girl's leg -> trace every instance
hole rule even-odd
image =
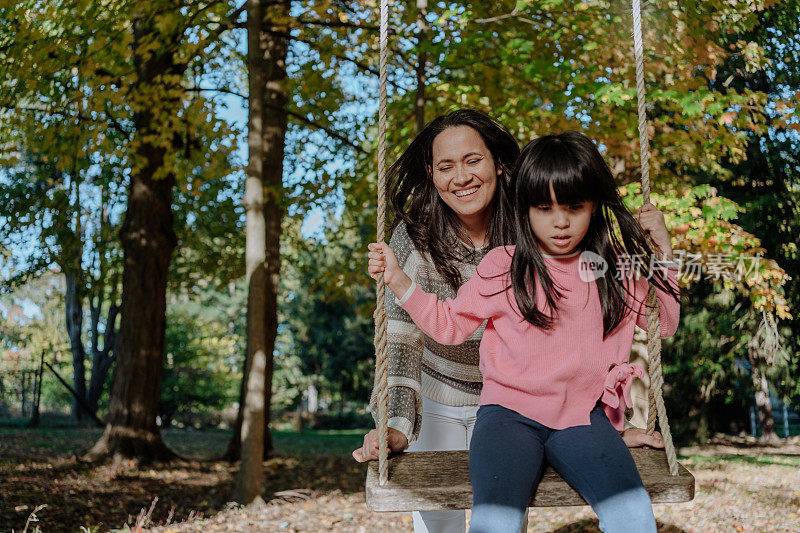
[[[518,533],[521,529],[533,488],[538,482],[541,475],[544,449],[543,443],[546,438],[547,429],[515,412],[497,405],[480,406],[470,446],[469,466],[473,492],[473,504],[470,525],[470,533]]]
[[[419,438],[409,446],[408,451],[427,451],[464,450],[468,449],[468,437],[467,426],[464,420],[463,413],[464,408],[445,405],[423,396],[423,415]],[[466,533],[466,516],[464,510],[446,510],[444,511],[413,511],[412,516],[415,533]]]
[[[639,474],[629,451],[621,437],[608,420],[602,408],[598,406],[590,414],[591,425],[579,426],[553,432],[545,445],[546,458],[568,483],[577,490],[592,507],[599,518],[601,530],[608,533],[625,532],[656,533],[656,524],[649,496],[644,488]]]
[[[466,406],[461,409],[465,409],[465,419],[467,431],[467,442],[469,443],[471,440],[475,424],[477,411],[478,411],[478,406]],[[521,533],[525,533],[527,531],[528,521],[527,507],[526,509],[522,525],[520,529]]]

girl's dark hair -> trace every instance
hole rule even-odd
[[[457,262],[467,260],[463,252],[464,247],[455,245],[458,238],[466,242],[471,242],[457,216],[442,200],[433,183],[432,173],[433,161],[433,140],[441,133],[449,128],[460,126],[467,126],[475,130],[481,137],[490,151],[496,166],[502,171],[497,177],[497,185],[493,201],[492,214],[487,230],[488,243],[491,248],[512,243],[514,223],[509,191],[510,175],[519,154],[519,145],[506,128],[485,113],[469,109],[460,109],[438,117],[425,126],[391,167],[388,172],[389,205],[394,218],[393,228],[401,221],[405,222],[408,233],[416,249],[421,252],[428,252],[437,271],[455,291],[463,281],[457,267]]]
[[[530,225],[528,209],[532,206],[550,206],[552,202],[550,184],[560,205],[573,205],[593,200],[597,207],[591,217],[589,228],[578,248],[601,255],[608,265],[608,271],[596,281],[603,314],[604,337],[614,330],[631,309],[625,296],[631,292],[623,280],[632,273],[620,270],[617,257],[637,258],[638,275],[646,276],[658,287],[677,299],[680,292],[666,283],[660,271],[653,272],[652,258],[654,253],[637,221],[622,203],[614,178],[607,164],[592,141],[581,133],[572,131],[554,135],[548,135],[535,139],[523,148],[512,177],[515,188],[516,247],[511,266],[511,284],[518,307],[527,321],[537,326],[550,329],[557,307],[557,301],[562,295],[549,276],[542,253]],[[550,314],[538,310],[535,301],[535,279],[541,284]]]

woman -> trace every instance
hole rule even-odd
[[[482,112],[464,109],[438,117],[423,129],[389,170],[390,208],[396,222],[390,243],[404,272],[427,292],[435,293],[440,300],[455,297],[458,288],[469,279],[487,252],[493,248],[513,243],[513,214],[509,194],[509,178],[519,153],[517,142],[504,127]],[[482,327],[459,346],[444,346],[426,336],[398,304],[391,292],[387,290],[386,307],[388,320],[389,396],[388,417],[389,447],[392,452],[404,451],[468,450],[482,386],[482,378],[478,368]],[[413,513],[414,531],[418,533],[463,533],[466,529],[464,511],[425,511]],[[364,445],[352,453],[357,461],[378,459],[378,430],[372,430],[364,438]],[[659,445],[658,438],[648,441],[642,431],[629,431],[622,435],[629,446],[642,444]],[[370,407],[377,420],[376,398],[374,393]]]

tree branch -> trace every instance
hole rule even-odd
[[[379,70],[375,67],[371,66],[356,59],[351,58],[342,54],[332,53],[330,55],[335,58],[352,63],[353,64],[364,71],[369,73],[375,76],[379,76]],[[310,47],[314,47],[315,43],[314,42],[294,37],[293,40],[299,42],[309,45]],[[387,78],[387,82],[393,87],[397,89],[405,90],[406,88]]]
[[[519,13],[516,8],[511,12],[506,14],[488,18],[478,19],[474,19],[473,22],[478,23],[487,23],[496,22],[510,18],[516,17]]]
[[[24,111],[34,113],[55,114],[67,118],[77,118],[81,121],[86,122],[92,122],[97,123],[102,121],[95,120],[80,114],[70,114],[65,111],[46,109],[33,107],[17,106],[12,106],[4,105],[1,109]],[[127,138],[130,139],[130,132],[124,129],[124,127],[113,117],[106,110],[104,113],[109,120],[110,125],[116,130]]]
[[[373,31],[379,31],[379,26],[363,25],[356,23],[338,21],[340,22],[333,22],[298,18],[295,21],[301,25],[307,25],[337,28],[342,28],[363,29]],[[389,28],[389,34],[396,34],[396,32],[393,28]]]
[[[335,131],[323,125],[309,119],[297,112],[267,103],[265,106],[283,112],[299,121],[315,128],[323,131],[328,135],[340,141],[360,153],[367,154],[368,152],[351,141],[341,133]]]
[[[315,128],[323,131],[330,136],[342,142],[357,151],[363,153],[367,153],[367,151],[352,142],[343,134],[335,131],[323,125],[313,121],[294,111],[265,103],[265,106],[276,110],[285,112],[290,116],[297,120]],[[185,89],[192,92],[213,91],[234,95],[247,101],[248,96],[230,90],[224,89],[194,87]]]
[[[229,89],[219,88],[192,87],[184,89],[190,92],[218,92],[231,95],[236,96],[244,100],[248,100],[248,96]]]

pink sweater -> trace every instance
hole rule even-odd
[[[601,305],[595,281],[584,282],[579,275],[580,254],[569,257],[545,257],[552,280],[565,297],[558,302],[558,315],[551,330],[539,329],[523,319],[511,290],[504,291],[510,284],[510,268],[514,246],[492,249],[479,264],[476,274],[460,288],[455,298],[441,301],[414,285],[399,302],[421,329],[438,343],[455,345],[461,343],[488,318],[480,349],[480,367],[483,377],[480,405],[499,404],[553,429],[589,424],[589,414],[600,398],[611,422],[619,431],[622,427],[625,407],[631,405],[630,388],[633,377],[643,376],[640,366],[628,364],[635,324],[646,329],[645,301],[649,282],[641,277],[629,280],[634,297],[627,300],[641,314],[629,313],[615,330],[604,339]],[[669,295],[657,290],[660,307],[661,337],[669,337],[676,331],[679,317],[679,304]],[[537,282],[536,303],[540,310],[547,310],[543,290]],[[671,267],[666,270],[667,281],[676,287],[677,269]]]

